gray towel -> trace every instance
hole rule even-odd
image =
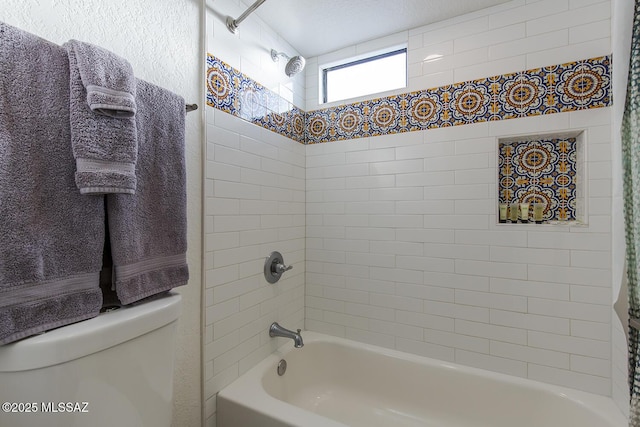
[[[4,344],[50,329],[96,316],[102,306],[102,296],[98,283],[104,237],[104,197],[82,197],[74,183],[75,164],[70,145],[69,110],[69,64],[65,49],[0,22],[0,344]]]
[[[76,183],[82,194],[135,193],[136,185],[135,165],[137,156],[136,129],[135,119],[136,105],[135,101],[136,83],[131,66],[126,60],[104,49],[87,43],[72,40],[64,45],[68,53],[70,69],[70,118],[73,153],[76,160]]]
[[[164,89],[141,80],[137,80],[137,107],[136,120],[138,144],[138,160],[136,165],[137,185],[136,195],[110,194],[106,196],[108,225],[110,237],[111,251],[114,268],[113,280],[118,297],[124,305],[187,283],[188,271],[186,260],[187,241],[186,236],[186,191],[185,142],[185,104],[184,99]]]
[[[125,118],[133,117],[136,111],[135,96],[135,79],[131,65],[123,58],[98,46],[75,40],[71,40],[64,45],[68,52],[72,52],[76,59],[78,71],[83,85],[86,89],[86,101],[92,111],[107,116]]]

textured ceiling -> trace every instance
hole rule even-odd
[[[268,0],[254,12],[294,47],[303,56],[312,57],[383,36],[447,19],[509,1],[510,0]],[[252,0],[242,0],[247,6],[252,4]]]

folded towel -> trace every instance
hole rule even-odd
[[[102,306],[102,295],[98,282],[104,238],[104,197],[84,197],[77,191],[74,181],[75,166],[70,146],[69,109],[69,63],[65,49],[0,22],[0,344],[4,344],[50,329],[96,316]]]
[[[86,89],[87,95],[87,103],[92,111],[108,116],[128,118],[134,116],[136,111],[135,96],[135,79],[131,65],[123,58],[98,46],[75,40],[71,40],[64,45],[68,51],[73,53],[76,59],[78,71],[83,85]]]
[[[137,156],[136,129],[135,115],[136,109],[135,97],[136,83],[131,66],[126,60],[104,49],[87,43],[72,40],[64,45],[68,54],[70,70],[70,119],[73,153],[76,160],[76,184],[82,194],[135,193],[136,185],[135,165]]]
[[[185,131],[185,104],[183,98],[152,84],[138,80],[136,101],[137,107],[136,119],[138,146],[138,159],[136,164],[137,188],[135,195],[111,194],[106,196],[108,224],[112,258],[114,266],[113,279],[118,298],[124,305],[187,283],[188,279],[188,269],[186,261],[186,202]]]

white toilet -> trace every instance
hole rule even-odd
[[[109,426],[152,427],[171,426],[172,396],[176,325],[181,305],[181,295],[171,292],[168,296],[134,306],[103,313],[94,318],[0,347],[0,427],[105,427]]]

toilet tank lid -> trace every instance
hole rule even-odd
[[[181,296],[177,293],[169,293],[168,295],[154,300],[102,313],[96,317],[56,329],[9,344],[0,347],[0,372],[14,372],[41,368],[71,361],[120,344],[157,329],[177,320],[181,311]]]

